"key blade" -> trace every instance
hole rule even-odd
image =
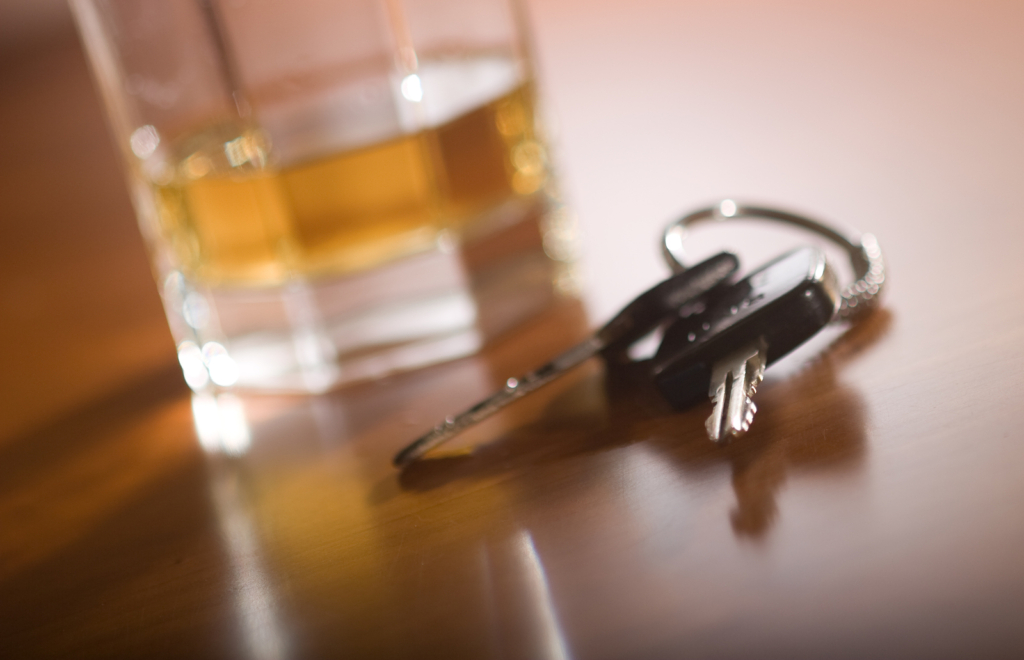
[[[393,466],[403,467],[421,457],[430,450],[448,441],[466,429],[486,419],[514,401],[536,390],[600,352],[604,345],[596,336],[593,336],[560,354],[555,358],[542,366],[522,376],[510,378],[506,381],[505,387],[455,417],[450,417],[403,449],[393,458]]]
[[[727,394],[727,389],[731,375],[728,371],[721,381],[712,379],[714,390],[708,393],[712,397],[713,407],[713,411],[706,421],[705,427],[709,437],[713,442],[719,442],[722,436],[721,430],[726,406]]]
[[[712,370],[712,376],[708,393],[714,404],[713,412],[706,422],[706,429],[711,440],[720,444],[740,436],[749,430],[757,409],[752,397],[763,377],[766,361],[767,348],[762,339],[744,346],[716,362]]]
[[[505,387],[457,416],[450,417],[403,449],[393,459],[393,465],[400,468],[422,457],[425,453],[451,439],[467,428],[484,420],[517,399],[541,387],[587,359],[599,353],[618,350],[641,338],[685,305],[707,294],[724,282],[738,269],[738,259],[732,254],[723,252],[681,273],[674,275],[637,297],[591,337],[558,356],[543,366],[519,378],[509,378]]]

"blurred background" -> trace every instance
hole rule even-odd
[[[0,404],[0,438],[7,439],[114,394],[170,365],[175,357],[111,138],[65,2],[6,0],[0,4],[0,123],[3,127],[4,147],[0,156],[0,315],[0,389],[5,393]]]
[[[726,195],[782,204],[876,233],[889,252],[892,270],[890,306],[912,296],[918,305],[944,305],[970,292],[952,276],[939,296],[929,273],[904,266],[917,257],[950,261],[972,255],[979,277],[999,278],[999,260],[1016,259],[1024,186],[1024,3],[1010,0],[811,2],[624,0],[529,0],[543,94],[565,196],[581,220],[586,303],[597,321],[666,272],[658,257],[657,240],[664,223],[692,207]],[[13,438],[43,422],[155,378],[178,388],[174,354],[102,112],[65,3],[61,0],[4,0],[0,5],[0,118],[4,139],[0,157],[0,377],[0,438]],[[989,236],[985,255],[973,253],[975,231]]]

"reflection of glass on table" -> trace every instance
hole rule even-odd
[[[460,356],[544,307],[559,287],[571,287],[571,273],[564,265],[571,233],[565,213],[555,207],[546,149],[535,124],[533,77],[515,5],[503,0],[362,0],[355,2],[263,3],[74,0],[73,6],[128,166],[135,205],[149,245],[186,379],[194,389],[231,385],[310,390]]]

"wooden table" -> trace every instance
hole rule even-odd
[[[530,5],[566,192],[584,231],[585,306],[569,299],[476,357],[314,398],[244,397],[240,456],[204,451],[88,73],[73,35],[0,57],[0,311],[0,657],[311,657],[624,658],[1021,657],[1024,653],[1024,439],[1018,419],[1024,388],[1024,74],[1024,4],[1004,2],[712,2],[535,0]],[[758,397],[760,412],[750,435],[722,450],[703,438],[704,409],[673,413],[614,385],[597,362],[509,410],[465,440],[476,453],[433,460],[399,474],[388,465],[392,452],[439,419],[572,342],[664,271],[656,252],[659,227],[683,210],[725,194],[806,209],[876,234],[887,252],[891,280],[883,308],[864,323],[773,368]],[[709,232],[703,250],[734,241],[749,265],[765,247],[746,232]]]

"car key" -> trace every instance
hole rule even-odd
[[[692,406],[704,396],[710,396],[714,409],[706,424],[709,438],[718,444],[747,432],[757,408],[752,399],[766,367],[804,342],[829,323],[839,309],[840,297],[836,277],[820,249],[806,247],[791,251],[774,260],[727,289],[702,313],[673,323],[667,330],[652,363],[651,372],[656,387],[674,408],[683,409]]]
[[[467,428],[482,421],[510,403],[541,387],[589,358],[601,353],[616,353],[622,351],[668,319],[676,315],[680,309],[708,294],[724,283],[738,270],[739,264],[735,255],[723,252],[660,283],[639,296],[620,311],[616,316],[587,339],[559,355],[539,368],[521,377],[508,379],[505,387],[459,415],[449,418],[399,452],[393,459],[394,466],[401,467],[417,459],[431,449],[445,442]]]

